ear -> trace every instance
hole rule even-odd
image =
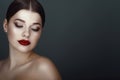
[[[3,27],[5,32],[9,31],[7,30],[8,28],[8,23],[6,18],[3,23]]]

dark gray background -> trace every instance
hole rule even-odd
[[[53,60],[54,64],[55,63],[59,70],[62,76],[63,80],[104,80],[108,79],[111,80],[120,79],[120,49],[119,51],[120,45],[120,0],[39,0],[42,4],[45,10],[46,14],[46,22],[44,30],[41,38],[35,50],[41,55],[46,56]],[[1,0],[0,5],[0,51],[1,49],[0,55],[0,59],[4,59],[8,54],[8,44],[7,39],[2,27],[3,18],[5,17],[5,13],[8,6],[8,4],[13,0]]]

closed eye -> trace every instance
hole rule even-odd
[[[24,26],[22,25],[21,25],[16,22],[13,24],[18,28],[22,28]]]
[[[36,28],[32,28],[32,30],[36,32],[40,30],[40,28],[38,27]]]

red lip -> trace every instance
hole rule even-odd
[[[31,44],[29,40],[18,40],[18,42],[22,45],[26,46]]]

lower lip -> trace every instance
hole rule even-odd
[[[26,46],[30,45],[30,41],[24,40],[19,40],[19,42],[18,40],[19,44],[24,45],[22,46]]]

